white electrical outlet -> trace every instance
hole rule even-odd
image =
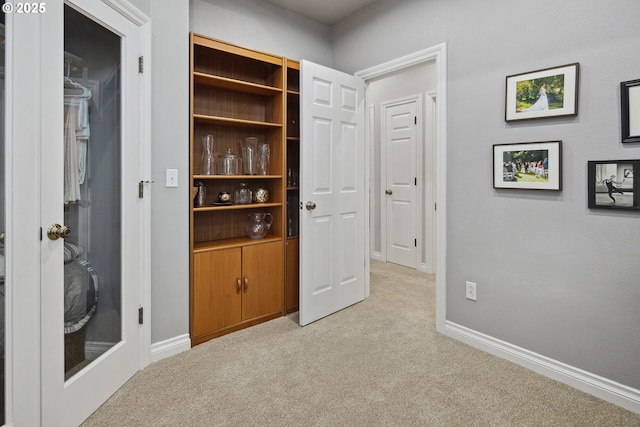
[[[466,298],[470,300],[475,301],[477,300],[477,292],[476,283],[468,281],[466,281]]]
[[[178,187],[178,170],[176,169],[167,169],[166,172],[166,187]]]

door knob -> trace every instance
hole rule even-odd
[[[316,204],[313,202],[309,201],[306,205],[306,209],[310,211],[315,209],[316,208]]]
[[[69,237],[71,233],[71,229],[67,226],[56,224],[52,224],[47,231],[47,235],[50,240],[56,240],[60,238],[65,238]]]
[[[390,195],[392,195],[392,190],[387,190],[386,189],[385,194]]]
[[[0,244],[4,244],[5,238],[5,232],[3,231],[4,232],[0,232]]]

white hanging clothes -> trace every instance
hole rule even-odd
[[[76,108],[71,104],[67,110],[64,129],[64,203],[75,202],[81,200],[79,176],[78,147],[76,132],[78,117]]]
[[[65,123],[65,147],[69,149],[65,154],[65,203],[80,200],[80,196],[79,185],[84,183],[86,175],[86,169],[88,145],[90,134],[89,101],[91,97],[91,91],[87,88],[72,80],[68,76],[64,78],[65,88],[76,90],[81,90],[83,94],[73,95],[65,95],[65,103],[68,107]],[[77,178],[78,184],[77,192],[72,188],[77,186],[66,180],[67,175],[71,181]],[[71,166],[74,163],[77,170],[67,172],[66,168]],[[75,154],[71,152],[73,145]],[[74,118],[69,117],[74,114]],[[71,133],[74,133],[73,138]]]
[[[76,138],[78,146],[78,153],[79,183],[84,184],[86,173],[87,144],[90,136],[89,113],[89,98],[77,98],[78,106],[77,112],[78,112],[76,131]]]

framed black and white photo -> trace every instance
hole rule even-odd
[[[640,181],[634,179],[635,172],[640,166],[640,160],[607,160],[603,161],[588,161],[588,208],[611,209],[640,210],[639,196],[640,192]]]
[[[561,141],[548,141],[544,142],[538,142],[503,144],[493,144],[493,187],[497,189],[516,189],[560,191],[562,189],[561,168],[562,157],[561,150]]]
[[[579,63],[574,63],[561,66],[507,76],[506,81],[505,120],[508,122],[512,121],[577,115],[578,107]]]
[[[640,142],[640,79],[621,83],[621,105],[622,141],[624,143],[635,142]]]

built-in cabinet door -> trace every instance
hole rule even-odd
[[[241,248],[230,248],[232,249],[217,250],[195,253],[193,261],[193,318],[192,333],[194,338],[234,325],[241,321],[242,288],[242,273],[241,268],[242,252]]]
[[[262,316],[281,312],[283,301],[283,248],[281,240],[263,244],[247,246],[243,247],[243,289],[242,320],[250,320]]]
[[[194,254],[193,317],[192,323],[193,338],[197,341],[201,337],[268,315],[277,315],[282,311],[283,255],[282,241],[274,241],[240,247],[199,252]]]

